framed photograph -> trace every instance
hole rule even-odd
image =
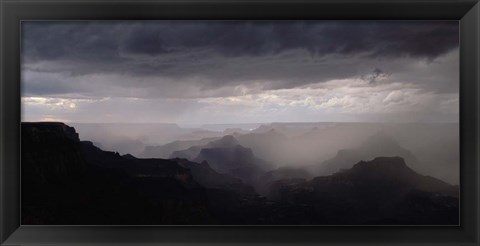
[[[271,1],[133,1],[129,0],[47,1],[1,0],[1,84],[0,167],[1,172],[0,245],[140,244],[296,244],[337,245],[380,244],[479,245],[479,116],[480,6],[478,1]]]

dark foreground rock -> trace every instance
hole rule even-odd
[[[436,224],[449,225],[458,224],[458,187],[449,185],[437,179],[417,174],[407,166],[402,158],[394,157],[377,158],[371,161],[358,163],[350,169],[329,176],[310,178],[298,170],[282,169],[267,173],[262,177],[269,185],[267,197],[259,196],[252,187],[233,175],[223,174],[213,169],[208,161],[195,162],[184,159],[141,159],[131,155],[120,155],[114,152],[104,151],[90,142],[80,140],[74,129],[62,123],[22,123],[22,187],[22,225],[143,225],[156,224],[160,225],[203,224],[262,224],[266,225],[287,224],[297,225],[302,224],[416,224],[427,225]],[[233,155],[227,155],[230,163],[234,163]],[[216,161],[215,166],[220,165],[222,160],[208,158]],[[248,156],[242,148],[242,156]]]

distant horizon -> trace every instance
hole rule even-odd
[[[194,124],[171,122],[80,122],[58,121],[28,121],[22,120],[21,123],[53,123],[76,124],[162,124],[166,125],[189,126],[216,125],[241,125],[264,124],[305,124],[328,123],[361,123],[384,124],[459,124],[459,121],[432,121],[430,122],[426,121],[423,122],[419,121],[403,122],[375,121],[290,121],[292,122],[286,121],[282,122],[278,121],[274,122],[254,122],[222,123],[204,123]]]

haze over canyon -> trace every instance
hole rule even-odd
[[[164,21],[23,21],[21,50],[22,120],[22,224],[160,224],[231,225],[235,224],[294,225],[459,225],[460,148],[459,139],[459,22],[452,21]]]

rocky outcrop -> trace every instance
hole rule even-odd
[[[22,156],[21,160],[23,181],[32,185],[39,184],[43,184],[47,182],[60,182],[79,177],[85,171],[86,163],[79,150],[80,143],[78,135],[73,127],[70,127],[62,123],[22,123],[21,130],[21,146]]]
[[[205,188],[193,180],[189,169],[173,161],[158,159],[139,159],[128,156],[121,156],[117,153],[104,151],[96,147],[90,142],[80,142],[74,129],[61,123],[24,123],[22,127],[22,223],[27,224],[198,224],[211,223],[212,219],[208,211],[207,194]]]
[[[233,147],[221,148],[203,148],[194,160],[196,162],[200,162],[207,161],[212,168],[222,174],[227,174],[240,179],[247,184],[255,185],[257,182],[259,177],[264,174],[267,169],[268,165],[267,163],[260,159],[255,157],[251,149],[237,145]]]
[[[205,144],[192,146],[186,149],[181,150],[173,151],[169,158],[179,158],[184,159],[193,160],[199,155],[202,150],[202,149],[213,148],[232,148],[240,144],[237,142],[236,138],[231,135],[226,135],[221,138],[210,141],[209,142]]]
[[[174,152],[178,151],[185,150],[194,146],[201,146],[207,144],[212,141],[217,140],[217,138],[203,138],[205,139],[195,140],[175,141],[164,145],[158,146],[146,146],[143,152],[138,156],[144,158],[169,158],[172,154]],[[177,156],[176,154],[171,157]]]
[[[401,157],[405,160],[412,166],[418,166],[417,160],[411,152],[403,147],[391,137],[382,132],[379,132],[369,138],[359,146],[357,148],[349,149],[340,149],[335,157],[320,164],[316,168],[317,173],[324,175],[331,174],[344,169],[348,169],[352,167],[354,163],[356,163],[362,160],[369,160],[379,156],[397,156]]]
[[[459,213],[458,187],[452,186],[437,179],[419,174],[410,169],[401,157],[380,157],[370,161],[362,161],[356,164],[350,169],[327,176],[317,177],[309,181],[299,179],[281,180],[275,184],[270,197],[283,203],[294,204],[311,207],[312,220],[325,224],[417,224],[421,225],[430,224],[458,225]]]

